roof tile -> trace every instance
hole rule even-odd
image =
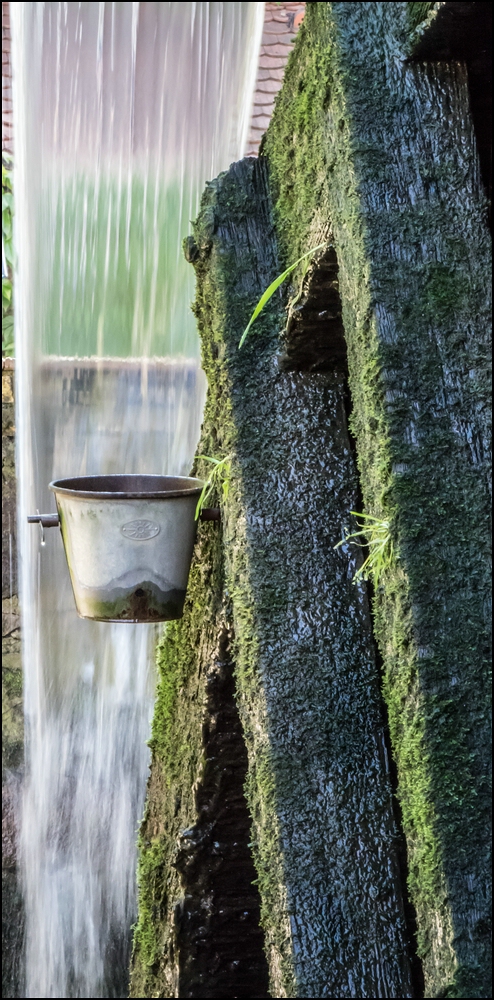
[[[263,93],[258,90],[255,95],[254,102],[254,107],[261,107],[270,106],[274,104],[275,93]]]
[[[270,49],[275,45],[291,46],[293,42],[293,30],[289,31],[283,32],[278,31],[275,35],[274,33],[263,37],[262,49]]]
[[[256,94],[271,94],[276,93],[279,91],[283,78],[283,70],[274,70],[272,75],[267,79],[257,81],[256,88]],[[279,74],[276,76],[273,74]]]
[[[276,68],[259,69],[257,76],[257,83],[260,84],[264,82],[271,81],[282,81],[284,74],[284,65]]]
[[[281,58],[277,56],[272,56],[265,53],[261,55],[259,66],[263,69],[278,68],[284,69],[286,64],[286,60]]]
[[[256,128],[260,128],[266,130],[271,120],[270,116],[266,115],[253,116],[252,126]]]
[[[267,45],[262,46],[263,51],[262,55],[275,56],[280,56],[287,57],[291,49],[291,43],[287,42],[281,43],[275,43]]]
[[[285,28],[285,32],[290,30],[289,27],[289,23],[288,18],[282,22],[274,20],[264,23],[264,27],[263,32],[264,35],[277,34],[282,34]]]
[[[305,11],[306,3],[265,3],[265,20],[259,60],[253,111],[251,121],[246,155],[257,155],[260,142],[270,122],[276,96],[281,87],[287,60],[292,49],[299,24]]]

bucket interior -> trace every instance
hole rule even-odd
[[[116,499],[121,498],[154,498],[175,497],[183,495],[199,495],[204,485],[203,481],[192,477],[178,477],[134,474],[136,475],[121,475],[87,476],[57,480],[50,483],[50,487],[55,493]]]

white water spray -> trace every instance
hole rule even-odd
[[[106,473],[188,474],[198,436],[205,390],[190,303],[194,292],[191,270],[182,259],[181,240],[188,232],[204,183],[242,154],[247,134],[265,4],[255,3],[26,3],[12,4],[17,272],[16,277],[16,376],[21,590],[25,675],[26,767],[22,829],[26,914],[26,997],[121,997],[127,995],[130,926],[135,916],[135,835],[143,804],[148,763],[147,739],[153,698],[153,626],[97,624],[77,619],[61,542],[57,531],[47,531],[43,546],[36,528],[26,524],[26,514],[54,509],[47,485],[53,478]]]

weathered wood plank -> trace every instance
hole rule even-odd
[[[281,363],[280,329],[284,326],[283,299],[277,298],[260,318],[241,352],[238,348],[239,337],[257,298],[277,272],[278,264],[265,165],[247,159],[208,186],[188,256],[194,259],[198,281],[196,306],[209,389],[202,447],[217,457],[232,454],[231,488],[223,506],[224,596],[231,608],[237,698],[249,759],[246,794],[253,821],[252,841],[262,907],[261,915],[270,972],[272,997],[412,997],[412,993],[395,842],[396,838],[376,667],[365,590],[352,584],[355,561],[335,549],[356,499],[356,481],[344,410],[344,374],[287,372]],[[199,594],[195,591],[194,630],[186,620],[179,634],[184,647],[196,642]],[[163,669],[173,672],[176,650],[164,648]]]
[[[265,145],[273,176],[278,226],[289,261],[331,225],[337,254],[360,480],[367,512],[393,518],[397,559],[376,594],[374,605],[376,632],[385,666],[385,695],[388,707],[410,863],[410,890],[418,914],[419,946],[426,977],[426,996],[489,996],[490,802],[490,703],[488,682],[490,649],[490,391],[491,251],[486,209],[471,117],[466,72],[460,64],[409,62],[412,38],[409,9],[435,5],[394,3],[310,3]]]

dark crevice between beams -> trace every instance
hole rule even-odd
[[[284,347],[285,352],[281,360],[282,367],[288,370],[311,372],[338,371],[347,375],[347,352],[342,317],[342,310],[338,284],[338,264],[335,250],[331,245],[308,270],[304,277],[299,295],[292,299],[289,305]]]
[[[356,441],[350,430],[352,405],[348,376],[347,352],[338,279],[338,262],[334,248],[330,247],[308,271],[303,281],[300,295],[289,306],[282,363],[285,369],[301,371],[336,371],[345,374],[343,402],[346,416],[347,432],[354,460],[357,466],[357,448]],[[425,997],[425,983],[422,963],[418,955],[417,934],[417,914],[408,892],[409,869],[407,843],[403,828],[402,812],[398,797],[398,776],[391,745],[387,705],[381,695],[381,714],[388,761],[388,770],[392,791],[393,813],[397,831],[396,852],[400,876],[405,920],[408,934],[410,960],[414,997],[420,1000]],[[375,659],[383,686],[383,660],[374,641]],[[356,510],[362,513],[364,506],[358,478]],[[371,581],[368,585],[369,607],[373,608],[374,593]],[[369,553],[364,548],[363,559]]]
[[[225,626],[220,639],[218,654],[207,676],[207,703],[203,726],[204,770],[196,795],[197,823],[181,834],[176,864],[183,881],[184,896],[175,911],[176,938],[179,957],[179,997],[223,998],[240,997],[268,998],[268,968],[264,950],[264,935],[260,927],[260,897],[255,882],[256,874],[250,850],[251,822],[244,794],[248,760],[234,693],[233,664],[230,655],[230,634]]]
[[[492,226],[492,2],[446,2],[414,48],[412,59],[416,61],[464,62],[467,68],[471,111],[480,163],[482,179],[489,207],[489,225]]]

